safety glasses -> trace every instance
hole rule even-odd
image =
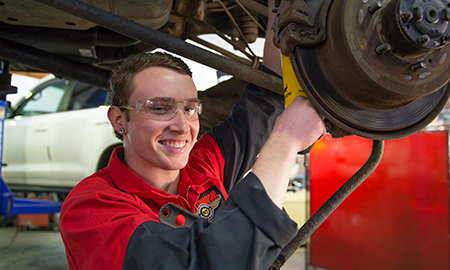
[[[182,101],[176,101],[171,98],[161,98],[157,97],[159,98],[155,98],[142,101],[138,101],[133,105],[127,105],[119,106],[120,109],[134,111],[139,114],[146,118],[154,120],[164,121],[168,121],[174,118],[177,113],[181,108],[187,120],[192,121],[198,120],[201,114],[202,110],[202,105],[201,101],[197,98],[193,98]]]

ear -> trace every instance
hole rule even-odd
[[[113,128],[118,132],[119,129],[125,127],[125,124],[126,120],[124,115],[118,106],[110,106],[107,113],[108,118]]]

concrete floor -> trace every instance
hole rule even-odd
[[[0,228],[0,269],[5,270],[69,270],[66,259],[63,242],[58,231],[54,231],[50,229],[38,229],[24,230],[9,226]],[[17,234],[12,245],[8,246],[16,233]]]
[[[34,228],[28,230],[18,229],[14,226],[0,227],[0,269],[5,270],[69,270],[66,260],[64,246],[59,232],[51,229]],[[284,270],[302,270],[307,269],[305,265],[305,253],[304,249],[299,249],[286,263],[282,268]],[[16,233],[14,242],[10,243]]]

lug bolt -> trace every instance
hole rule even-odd
[[[422,45],[426,45],[430,40],[430,37],[427,35],[423,35],[418,38],[418,42]]]
[[[377,2],[373,4],[368,7],[368,12],[371,14],[373,14],[383,6],[383,5],[384,4],[379,1],[377,1]]]
[[[442,19],[445,21],[450,21],[450,8],[444,8],[446,9],[442,9]]]
[[[414,70],[414,72],[424,68],[426,67],[426,64],[423,62],[419,62],[421,63],[417,63],[410,66],[412,67],[410,67],[413,72]]]
[[[413,15],[411,11],[408,11],[404,12],[401,16],[402,20],[405,22],[406,22],[410,21],[413,17]]]
[[[384,44],[379,45],[376,49],[377,54],[382,54],[390,50],[391,48],[390,44],[386,43],[382,43]]]
[[[422,20],[423,18],[423,9],[420,7],[416,7],[414,8],[413,9],[413,16],[415,21],[418,22]]]
[[[450,42],[450,34],[446,34],[442,36],[441,41],[443,44],[446,44]]]

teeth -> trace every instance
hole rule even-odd
[[[162,142],[162,144],[173,148],[181,148],[185,146],[186,144],[186,142],[184,141],[182,142]]]

